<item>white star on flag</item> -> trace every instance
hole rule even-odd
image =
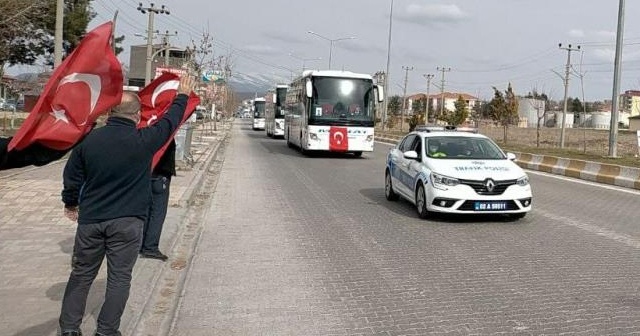
[[[68,119],[66,115],[66,111],[63,109],[57,109],[52,107],[53,112],[50,112],[50,116],[51,114],[56,120],[53,122],[56,123],[61,120],[68,124],[69,123]]]

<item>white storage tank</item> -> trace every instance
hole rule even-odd
[[[535,128],[537,127],[538,119],[538,112],[541,117],[544,117],[540,120],[541,128],[544,124],[545,120],[544,116],[545,106],[545,102],[546,101],[532,98],[519,98],[518,105],[518,115],[520,118],[520,124],[525,124],[522,122],[522,118],[526,118],[526,127]]]
[[[594,112],[591,116],[591,125],[593,128],[600,129],[608,129],[610,128],[611,118],[611,114],[606,112]]]
[[[573,128],[574,114],[573,112],[567,112],[565,118],[565,128]],[[555,124],[557,128],[561,128],[562,127],[563,113],[562,111],[559,111],[555,113],[555,119],[556,123]]]

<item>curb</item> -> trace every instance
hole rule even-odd
[[[572,159],[543,155],[524,153],[516,153],[516,161],[521,167],[534,170],[570,177],[606,184],[635,189],[640,189],[640,168],[629,167],[582,160]]]
[[[640,189],[640,168],[631,167],[581,160],[534,154],[514,152],[516,156],[516,163],[523,168],[590,181],[600,183],[635,189]],[[376,135],[375,140],[384,143],[394,145],[401,139],[395,136],[377,137]]]
[[[221,145],[229,137],[229,130],[225,129],[221,132],[220,137],[207,153],[202,156],[203,160],[201,164],[191,169],[197,170],[189,182],[189,187],[186,189],[178,200],[179,205],[182,209],[188,207],[194,200],[207,172]],[[136,311],[135,316],[125,325],[121,326],[123,332],[128,335],[138,334],[139,330],[147,312],[151,311],[154,302],[153,297],[158,294],[158,286],[166,265],[154,269],[151,282],[147,285],[151,290],[145,299],[140,310]],[[181,234],[182,227],[170,238],[170,242],[167,247],[169,251],[173,251]],[[182,221],[187,220],[187,211],[182,216]]]

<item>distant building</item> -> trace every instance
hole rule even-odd
[[[435,94],[431,94],[428,96],[430,109],[431,109],[437,113],[441,110],[441,103],[444,97],[444,109],[450,111],[455,111],[455,103],[461,95],[465,101],[469,110],[470,111],[474,109],[479,99],[476,97],[466,93],[461,93],[445,92],[442,94],[439,93]],[[413,110],[414,102],[420,100],[424,100],[427,96],[423,93],[419,93],[407,97],[407,110],[409,114],[414,114]],[[425,111],[417,111],[421,113]]]
[[[169,68],[180,68],[187,60],[189,56],[188,49],[172,48],[163,51],[164,44],[155,44],[152,49],[154,56],[152,60],[151,73],[151,79],[155,78],[156,68],[160,67]],[[131,45],[130,52],[129,71],[127,85],[132,86],[144,87],[147,55],[147,44],[143,45]]]
[[[640,115],[640,90],[626,90],[620,97],[620,111],[629,113],[630,116],[636,116]]]

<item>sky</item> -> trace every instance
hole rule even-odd
[[[569,96],[581,98],[583,88],[585,101],[611,99],[612,95],[616,32],[618,19],[618,0],[393,0],[390,53],[388,47],[391,0],[217,0],[156,0],[155,6],[165,5],[171,13],[156,15],[154,29],[178,34],[170,39],[172,44],[184,47],[201,38],[203,32],[208,32],[214,37],[214,54],[231,56],[235,80],[252,78],[268,86],[287,81],[301,72],[304,58],[306,67],[323,70],[328,68],[330,51],[332,68],[370,74],[386,70],[388,54],[390,57],[390,94],[402,94],[407,74],[407,94],[427,92],[427,81],[424,75],[433,74],[429,93],[439,92],[443,74],[445,91],[462,92],[484,99],[491,99],[494,86],[503,91],[510,82],[517,94],[524,94],[535,89],[557,100],[562,99],[564,94],[563,79],[568,52],[557,45],[580,47],[580,51],[571,52],[572,73],[569,83]],[[148,16],[136,10],[139,1],[125,0],[95,0],[93,5],[98,15],[91,23],[90,28],[111,19],[118,9],[117,35],[126,35],[125,45],[144,44],[146,40],[134,34],[145,34]],[[640,13],[640,1],[626,1],[621,83],[620,92],[640,88],[640,20],[635,19],[631,13]],[[119,56],[124,63],[129,63],[128,51]],[[331,49],[329,39],[340,39],[349,37],[354,39],[335,41]],[[143,6],[149,7],[149,1],[142,1]],[[325,38],[308,33],[312,31]],[[443,73],[439,68],[450,70]]]

